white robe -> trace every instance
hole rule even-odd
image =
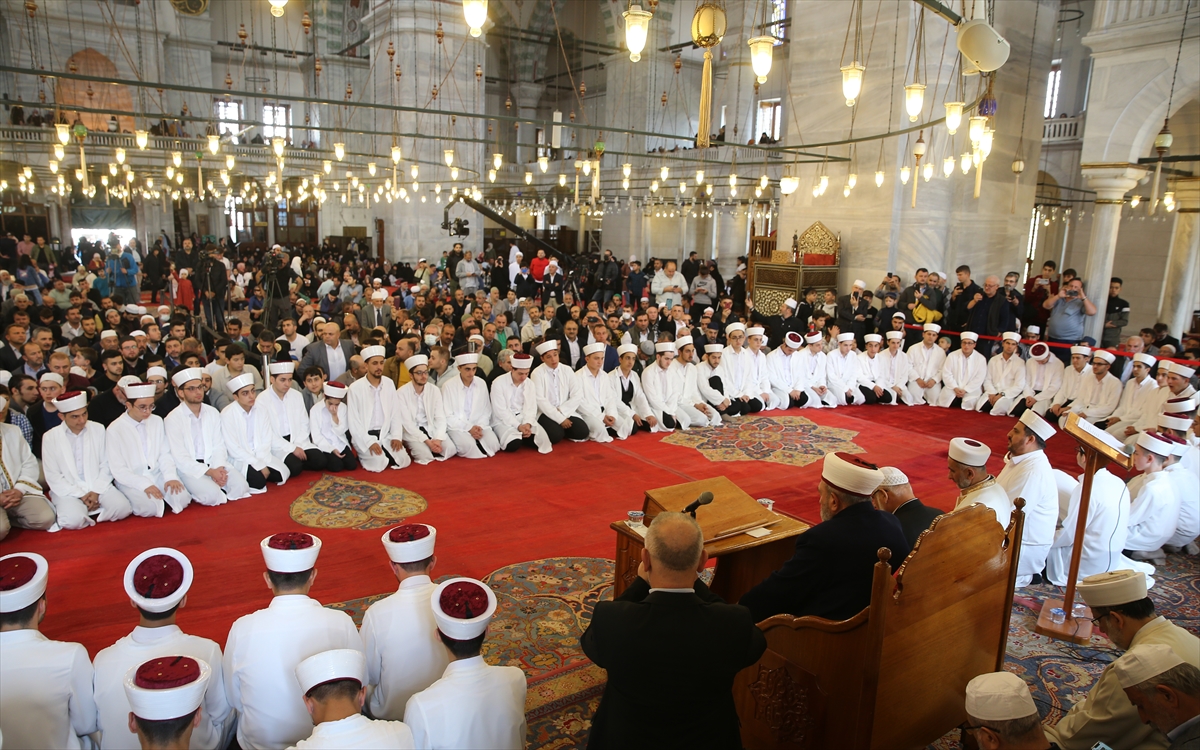
[[[866,351],[858,353],[858,386],[872,392],[878,387],[886,391],[888,390],[888,384],[883,371],[881,356],[878,352],[873,358]],[[892,392],[891,405],[895,405],[895,394]]]
[[[1178,394],[1173,393],[1169,387],[1159,387],[1154,392],[1154,398],[1149,398],[1147,403],[1148,407],[1138,420],[1135,425],[1136,433],[1125,438],[1125,445],[1132,451],[1140,433],[1150,429],[1157,429],[1158,418],[1161,414],[1166,401],[1172,398],[1181,398],[1193,396],[1195,392],[1190,385],[1186,385],[1182,391]]]
[[[284,461],[288,453],[288,444],[276,430],[268,414],[256,403],[248,413],[237,401],[226,406],[221,413],[223,435],[226,443],[229,461],[235,472],[244,476],[250,468],[261,472],[265,468],[274,468],[282,478],[280,485],[290,477],[290,472]]]
[[[99,522],[124,519],[135,511],[130,502],[114,485],[105,447],[107,434],[104,425],[89,421],[78,436],[69,433],[70,429],[64,422],[45,433],[42,443],[43,474],[49,488],[49,498],[55,508],[58,525],[64,529],[81,529]],[[98,495],[99,513],[93,520],[81,498],[90,491]],[[147,503],[136,509],[140,516],[156,516],[157,506],[153,503]],[[76,458],[76,447],[82,450],[81,461]],[[78,468],[82,462],[82,474]]]
[[[1129,518],[1129,532],[1125,548],[1134,551],[1150,552],[1157,551],[1173,537],[1178,527],[1181,503],[1176,493],[1175,484],[1165,470],[1150,474],[1142,474],[1145,478],[1136,489],[1130,489],[1133,495]]]
[[[1023,398],[1027,385],[1026,363],[1015,353],[1007,359],[1001,354],[994,356],[988,361],[983,389],[984,396],[1001,395],[990,411],[991,416],[1008,416],[1019,399]],[[976,410],[980,411],[989,400],[985,396],[977,401]]]
[[[529,376],[537,401],[538,411],[558,425],[568,419],[582,419],[579,409],[582,393],[571,369],[560,362],[556,367],[544,365],[535,369]]]
[[[671,431],[664,425],[664,416],[669,415],[674,418],[680,429],[686,429],[691,424],[688,417],[681,408],[684,384],[682,372],[669,366],[665,371],[657,362],[646,367],[641,376],[642,387],[651,410],[665,431]]]
[[[635,414],[643,421],[654,415],[642,389],[640,377],[637,373],[631,370],[627,379],[619,367],[608,374],[617,394],[617,410],[621,420],[628,420],[631,425],[635,424],[634,419]],[[626,387],[633,389],[631,399],[628,405],[624,403],[624,391]],[[652,428],[652,432],[664,431],[660,423]]]
[[[1093,479],[1078,573],[1079,581],[1088,576],[1123,568],[1121,553],[1126,544],[1130,506],[1129,494],[1124,482],[1106,469],[1100,469]],[[1050,582],[1057,586],[1065,586],[1067,582],[1082,493],[1082,474],[1070,493],[1068,511],[1062,525],[1056,535],[1047,560],[1047,571]]]
[[[360,714],[355,714],[340,720],[324,722],[314,728],[312,734],[306,739],[295,744],[295,750],[343,750],[347,748],[358,750],[405,750],[416,747],[410,728],[400,721],[373,721]]]
[[[3,733],[4,748],[55,748],[61,750],[77,750],[82,747],[81,738],[98,730],[98,716],[93,694],[93,667],[86,650],[78,643],[50,640],[35,629],[19,629],[0,633],[0,729]]]
[[[722,382],[726,389],[726,396],[731,399],[739,399],[743,396],[762,400],[762,391],[756,391],[758,383],[755,376],[754,355],[749,349],[743,347],[740,352],[735,352],[734,347],[727,346],[723,351],[721,362],[718,369],[721,376]],[[648,370],[655,366],[652,361],[646,368]]]
[[[1194,541],[1200,534],[1200,490],[1193,474],[1180,460],[1164,468],[1164,472],[1170,478],[1180,505],[1179,517],[1175,532],[1165,544],[1176,547],[1182,547]]]
[[[107,445],[109,466],[115,485],[135,508],[153,505],[155,511],[152,515],[161,517],[167,504],[175,514],[180,512],[191,502],[191,494],[185,489],[181,492],[170,492],[165,489],[166,482],[179,480],[175,463],[167,442],[163,419],[152,414],[139,424],[126,412],[107,427]],[[150,498],[145,492],[152,484],[163,493],[163,499]]]
[[[943,385],[937,405],[945,408],[950,407],[956,396],[955,389],[966,391],[961,402],[961,409],[969,411],[975,409],[976,404],[982,396],[982,391],[987,372],[987,360],[977,351],[972,352],[969,358],[964,356],[962,350],[957,350],[947,355],[942,371],[942,379]]]
[[[182,655],[204,661],[212,671],[202,705],[200,724],[193,731],[190,747],[196,750],[223,750],[234,720],[225,692],[221,649],[214,641],[185,633],[175,624],[155,628],[135,627],[131,633],[98,653],[95,659],[94,693],[99,716],[103,750],[141,750],[137,735],[128,731],[128,716],[131,710],[124,688],[124,679],[130,669],[157,657]]]
[[[889,349],[880,352],[877,356],[882,374],[882,381],[880,385],[890,392],[894,404],[916,405],[924,402],[914,399],[908,387],[910,372],[910,366],[908,357],[901,349],[894,353]]]
[[[836,349],[828,353],[826,362],[828,387],[835,399],[838,406],[861,404],[865,403],[865,398],[858,388],[859,374],[859,361],[858,354],[852,350],[843,355],[840,350]]]
[[[412,730],[417,748],[487,748],[491,750],[524,750],[527,730],[525,717],[526,679],[524,673],[517,667],[487,665],[481,656],[450,662],[441,679],[409,700],[405,712],[405,722]]]
[[[315,448],[310,435],[311,429],[308,411],[304,407],[303,395],[295,388],[289,388],[284,398],[280,399],[272,386],[258,395],[256,405],[267,411],[277,432],[283,437],[288,445],[288,454],[298,447],[306,451]]]
[[[1093,377],[1090,364],[1085,364],[1082,370],[1077,371],[1073,366],[1064,367],[1061,386],[1053,398],[1051,404],[1053,406],[1061,406],[1076,399],[1085,377]]]
[[[927,347],[923,341],[910,347],[907,352],[910,367],[908,389],[913,403],[919,404],[937,405],[942,388],[941,381],[946,354],[936,343]],[[934,380],[934,385],[924,389],[917,383],[917,379],[924,380]]]
[[[449,653],[440,641],[429,600],[437,587],[427,575],[414,575],[401,582],[396,592],[370,605],[363,618],[361,632],[366,658],[367,680],[372,689],[368,705],[371,715],[376,718],[401,721],[409,698],[428,687],[440,678],[450,661]]]
[[[751,363],[751,374],[755,392],[754,397],[764,402],[764,410],[786,409],[788,405],[787,399],[781,399],[772,389],[768,371],[767,356],[760,347],[759,351],[748,350],[752,356]]]
[[[708,412],[701,411],[696,405],[706,403],[699,389],[700,372],[697,365],[689,362],[685,363],[677,359],[670,366],[680,374],[683,385],[680,407],[687,415],[689,426],[709,426],[716,427],[722,424],[721,415],[710,405]]]
[[[788,408],[790,404],[790,392],[801,390],[802,381],[801,370],[801,360],[798,352],[785,353],[783,347],[779,347],[766,356],[766,371],[773,403],[779,404],[778,408]]]
[[[491,389],[492,415],[492,426],[502,448],[521,438],[520,425],[529,425],[536,446],[540,455],[552,452],[552,444],[546,431],[538,422],[538,410],[535,385],[527,378],[519,385],[514,385],[511,372],[502,375],[493,381]]]
[[[627,420],[620,419],[617,408],[620,397],[607,374],[602,370],[595,377],[586,364],[575,373],[581,395],[579,410],[589,429],[589,438],[594,441],[604,443],[613,441],[604,424],[604,417],[611,416],[618,419],[619,424],[613,427],[621,439],[626,439],[632,430],[633,422],[631,417]]]
[[[697,390],[706,403],[715,407],[730,399],[722,392],[713,387],[710,380],[714,377],[720,378],[720,371],[719,367],[715,369],[710,366],[707,361],[703,361],[697,366]],[[636,380],[636,375],[631,379]],[[725,388],[722,381],[722,388]]]
[[[338,423],[334,424],[331,411],[328,406],[328,402],[323,399],[314,404],[310,412],[310,437],[313,441],[316,448],[324,453],[330,453],[339,452],[344,456],[350,448],[349,437],[349,429],[346,404],[342,402],[337,406]]]
[[[1010,500],[1015,502],[1018,497],[1025,499],[1024,513],[1025,518],[1016,586],[1028,586],[1034,574],[1040,574],[1045,567],[1047,557],[1055,535],[1059,508],[1057,487],[1049,461],[1041,449],[1019,456],[1006,455],[1004,468],[995,480],[1003,487]]]
[[[443,461],[457,454],[455,443],[451,440],[447,430],[447,423],[443,400],[443,392],[439,387],[428,382],[419,394],[414,382],[410,381],[397,389],[395,397],[396,407],[393,418],[397,421],[392,430],[402,433],[405,447],[417,465],[427,465],[435,460]],[[440,440],[442,449],[441,455],[434,455],[425,440]]]
[[[993,477],[989,478],[960,492],[954,511],[977,504],[983,505],[994,511],[997,520],[1002,527],[1006,528],[1010,522],[1014,505],[1013,501],[1009,498],[1003,487],[999,485]]]
[[[447,431],[458,455],[472,459],[487,458],[495,455],[500,449],[500,443],[490,426],[492,419],[490,397],[486,382],[479,376],[473,378],[470,388],[465,387],[460,375],[445,380],[440,386]],[[478,440],[469,435],[473,427],[481,427],[482,433]]]
[[[238,472],[229,459],[225,443],[221,414],[212,406],[201,404],[199,417],[194,416],[187,404],[181,404],[171,411],[164,420],[164,428],[169,449],[176,465],[177,473],[195,502],[205,505],[219,505],[227,501],[249,497],[250,489],[244,472]],[[224,468],[227,473],[226,485],[222,489],[206,472],[215,468]],[[199,427],[199,446],[195,431]]]
[[[313,728],[295,673],[296,666],[307,657],[333,649],[363,650],[361,639],[350,616],[343,612],[327,608],[305,595],[282,595],[273,597],[268,607],[239,618],[230,629],[223,658],[223,672],[227,697],[232,708],[238,712],[237,741],[243,750],[280,750],[309,736]]]
[[[801,382],[802,390],[808,398],[805,408],[835,408],[838,404],[837,398],[833,391],[828,387],[828,355],[821,351],[815,353],[807,346],[797,354],[801,358],[798,364],[801,372]],[[825,390],[824,395],[819,394],[817,389],[824,386]]]
[[[398,427],[394,413],[397,407],[396,388],[390,378],[382,378],[377,390],[372,387],[368,378],[364,377],[355,381],[347,390],[346,404],[352,444],[363,468],[371,472],[381,472],[389,466],[389,455],[395,463],[394,468],[399,469],[410,465],[412,460],[403,447],[393,450],[391,440],[403,441],[403,432]],[[369,448],[378,443],[384,451],[377,456],[371,453]],[[378,437],[368,434],[377,428],[380,432]]]
[[[1023,394],[1023,398],[1035,398],[1032,408],[1040,417],[1045,415],[1062,386],[1064,374],[1064,364],[1056,356],[1048,356],[1044,362],[1040,362],[1034,359],[1027,360],[1025,364],[1026,370],[1026,385]]]
[[[1120,380],[1107,372],[1104,377],[1097,381],[1094,374],[1082,379],[1077,396],[1071,405],[1070,411],[1082,415],[1091,423],[1103,421],[1115,411],[1120,401],[1122,386]],[[1066,413],[1060,416],[1060,426],[1066,427]]]
[[[1140,382],[1131,377],[1125,384],[1118,406],[1111,416],[1120,420],[1106,428],[1107,432],[1122,441],[1126,438],[1126,429],[1134,426],[1148,411],[1159,406],[1158,385],[1154,378],[1147,374]],[[1153,412],[1156,416],[1161,412],[1157,410]]]

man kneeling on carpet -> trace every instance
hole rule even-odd
[[[361,713],[366,697],[364,656],[362,652],[352,649],[334,649],[310,656],[295,667],[295,676],[304,695],[304,703],[315,727],[310,737],[295,744],[296,750],[341,750],[348,747],[363,750],[401,750],[415,747],[412,731],[401,721],[370,720]]]
[[[981,750],[1053,750],[1059,747],[1048,742],[1041,724],[1041,719],[1027,684],[1018,676],[1012,673],[1002,671],[982,674],[970,680],[966,688],[965,707],[968,719],[964,727],[964,735],[970,733]]]
[[[1120,685],[1145,722],[1165,734],[1171,741],[1171,749],[1195,748],[1200,741],[1200,668],[1186,662],[1171,647],[1151,644],[1133,648],[1114,663],[1113,668]]]

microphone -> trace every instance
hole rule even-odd
[[[709,504],[714,500],[713,492],[705,491],[694,501],[684,508],[683,512],[690,514],[694,519],[696,516],[696,511],[700,506]]]

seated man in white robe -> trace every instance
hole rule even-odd
[[[431,574],[436,564],[435,547],[437,532],[433,525],[406,523],[387,530],[382,536],[382,542],[388,557],[390,569],[399,584],[396,592],[370,605],[363,617],[361,631],[365,649],[367,679],[373,688],[370,699],[370,714],[378,719],[403,720],[405,707],[412,695],[425,689],[441,677],[451,659],[440,641],[430,602],[437,585],[431,582]]]
[[[1061,386],[1058,392],[1053,398],[1049,408],[1044,416],[1048,421],[1056,421],[1069,410],[1078,396],[1085,377],[1090,376],[1091,368],[1089,362],[1091,358],[1091,350],[1088,346],[1077,345],[1071,347],[1071,366],[1064,369]]]
[[[163,423],[168,446],[176,465],[177,474],[196,503],[204,505],[219,505],[231,500],[237,500],[250,496],[250,487],[244,474],[235,470],[229,459],[222,430],[221,414],[213,407],[204,402],[203,372],[199,367],[177,371],[172,379],[180,404],[168,414]]]
[[[1175,534],[1164,544],[1164,550],[1170,552],[1184,551],[1188,554],[1198,554],[1196,540],[1200,533],[1200,503],[1188,502],[1188,498],[1195,498],[1198,484],[1195,467],[1188,464],[1188,458],[1194,458],[1198,449],[1187,440],[1187,431],[1192,420],[1170,414],[1162,414],[1157,422],[1160,435],[1172,437],[1174,453],[1165,463],[1165,471],[1171,479],[1177,495],[1181,498],[1180,515]]]
[[[410,381],[396,390],[396,402],[394,431],[403,434],[404,445],[413,461],[419,465],[427,465],[435,460],[443,461],[457,454],[456,444],[449,438],[441,388],[429,382],[428,358],[424,355],[415,355],[406,359],[404,363],[411,377]]]
[[[579,413],[579,405],[582,395],[572,369],[560,361],[558,340],[546,340],[536,345],[535,350],[543,364],[533,372],[530,380],[536,395],[540,423],[553,445],[567,438],[574,442],[587,441],[590,431],[588,426]]]
[[[323,397],[319,402],[315,403],[310,411],[311,438],[316,448],[324,454],[326,471],[336,473],[344,470],[352,471],[358,468],[358,461],[349,442],[348,412],[345,403],[348,388],[339,382],[333,381],[323,385]]]
[[[0,541],[7,536],[12,526],[34,530],[49,530],[55,526],[56,518],[54,508],[44,494],[39,479],[40,465],[18,426],[0,422],[0,465],[5,470],[0,473]],[[0,395],[0,413],[8,408],[10,400],[8,396]]]
[[[153,414],[156,387],[152,384],[130,383],[122,387],[127,398],[126,413],[117,418],[107,429],[107,446],[109,466],[116,487],[130,502],[133,508],[154,508],[153,515],[161,518],[166,506],[174,513],[180,513],[191,501],[191,495],[179,478],[166,436],[163,419]]]
[[[1143,561],[1162,565],[1166,560],[1162,547],[1173,537],[1178,527],[1182,499],[1177,495],[1174,483],[1164,469],[1174,450],[1173,440],[1152,429],[1139,434],[1133,455],[1133,469],[1142,472],[1141,482],[1130,489],[1132,500],[1129,516],[1129,531],[1125,546],[1131,552],[1133,559],[1127,562]],[[1122,565],[1128,567],[1145,571],[1144,566]],[[1190,497],[1194,501],[1194,492]]]
[[[1045,562],[1055,535],[1059,514],[1058,490],[1053,471],[1045,452],[1046,442],[1056,434],[1055,428],[1031,410],[1026,410],[1008,433],[1008,453],[1005,457],[1005,467],[995,479],[1013,502],[1019,497],[1025,499],[1025,520],[1022,535],[1022,543],[1016,587],[1029,586],[1045,567]]]
[[[487,458],[495,455],[500,449],[499,441],[490,426],[492,419],[490,397],[485,380],[478,373],[480,355],[476,353],[464,353],[455,357],[454,363],[457,370],[457,377],[447,377],[440,382],[447,432],[458,455],[473,459]]]
[[[798,353],[801,378],[800,384],[806,408],[835,408],[838,403],[836,397],[828,386],[828,377],[827,372],[828,358],[824,351],[824,336],[819,332],[813,332],[804,337],[805,347]]]
[[[638,346],[634,344],[623,344],[618,348],[619,366],[608,374],[617,390],[619,399],[617,407],[621,419],[628,419],[633,424],[631,431],[643,430],[647,432],[662,431],[661,424],[654,415],[642,389],[640,376],[634,369],[638,355]],[[712,345],[724,350],[720,344]]]
[[[524,750],[527,732],[525,715],[526,681],[524,673],[517,667],[487,665],[481,654],[489,622],[497,607],[496,595],[482,582],[464,578],[453,578],[439,585],[431,599],[439,636],[453,660],[438,681],[409,699],[403,716],[419,748],[487,748],[491,750]]]
[[[676,352],[674,342],[658,342],[655,346],[656,355],[654,363],[646,367],[642,374],[642,387],[648,403],[656,418],[667,430],[686,429],[690,424],[680,408],[683,391],[682,373],[671,368]]]
[[[969,331],[961,333],[961,348],[948,354],[942,369],[942,389],[939,396],[938,405],[944,408],[959,408],[969,411],[974,410],[977,403],[982,397],[983,387],[987,372],[987,363],[983,355],[976,351],[978,335]]]
[[[120,520],[135,512],[129,501],[114,485],[107,458],[105,427],[88,419],[86,392],[70,391],[58,396],[53,402],[63,423],[45,433],[42,443],[43,469],[51,501],[55,508],[58,524],[62,529],[81,529],[99,522]],[[154,515],[157,508],[152,501],[137,509],[142,516]]]
[[[802,362],[798,352],[804,346],[802,337],[797,332],[789,331],[784,337],[779,347],[766,356],[766,368],[773,401],[780,404],[780,408],[796,408],[807,405],[808,398],[802,387],[801,366]]]
[[[1130,497],[1125,483],[1105,466],[1099,469],[1093,477],[1077,579],[1126,567],[1122,562],[1122,551],[1127,543]],[[1047,561],[1047,578],[1054,586],[1066,586],[1079,516],[1083,477],[1082,473],[1072,487],[1066,516],[1054,539]],[[1077,463],[1081,469],[1086,468],[1086,453],[1080,445],[1077,449]]]
[[[724,346],[720,344],[705,344],[705,350],[700,362],[697,366],[697,389],[706,404],[714,408],[718,414],[726,416],[737,416],[742,402],[733,400],[724,395],[724,387],[719,374],[720,362]]]
[[[546,430],[539,424],[537,401],[534,385],[529,381],[529,373],[534,359],[529,355],[518,352],[511,357],[511,371],[500,376],[492,383],[491,394],[493,422],[492,428],[505,452],[515,452],[523,445],[534,448],[543,455],[552,451],[552,444]]]
[[[319,472],[325,469],[324,455],[317,450],[311,439],[309,411],[305,408],[303,395],[293,385],[295,362],[273,362],[268,365],[270,384],[258,397],[258,405],[268,413],[275,430],[288,445],[288,452],[294,455],[300,463],[300,469]]]
[[[683,385],[680,409],[686,413],[690,426],[709,426],[716,427],[722,424],[721,417],[718,411],[706,402],[699,389],[700,371],[694,361],[696,350],[691,336],[681,336],[675,341],[677,355],[671,366],[677,370],[681,377]]]
[[[746,349],[751,355],[751,377],[754,393],[764,404],[764,410],[782,409],[787,407],[787,403],[778,399],[771,389],[767,365],[767,354],[763,349],[766,339],[765,327],[760,326],[752,326],[746,329]]]
[[[204,659],[168,652],[134,665],[123,678],[119,686],[126,706],[123,725],[116,727],[102,727],[105,748],[109,747],[110,738],[118,734],[133,748],[200,748],[208,745],[201,724],[208,706],[205,701],[215,678],[212,666]],[[116,741],[111,747],[123,747]]]
[[[1106,350],[1097,350],[1092,354],[1091,375],[1082,377],[1078,393],[1069,410],[1102,429],[1106,427],[1107,419],[1116,409],[1120,400],[1122,385],[1119,379],[1112,375],[1109,371],[1115,356]],[[1066,417],[1065,413],[1059,417],[1059,427],[1065,427]]]
[[[602,443],[611,442],[615,436],[625,440],[632,430],[633,419],[622,420],[624,435],[617,432],[618,416],[617,403],[619,397],[607,373],[603,372],[603,360],[608,346],[602,342],[594,342],[582,348],[583,365],[575,374],[581,395],[579,411],[589,429],[589,439]]]
[[[1001,352],[988,361],[983,389],[983,397],[977,401],[976,410],[994,416],[1008,416],[1024,395],[1027,386],[1026,375],[1026,364],[1017,353],[1020,340],[1019,334],[1012,332],[1002,333]]]
[[[910,366],[908,388],[912,403],[919,405],[923,404],[936,405],[940,399],[942,371],[946,355],[937,342],[941,329],[940,325],[933,323],[927,323],[923,325],[922,341],[908,348],[907,354]]]
[[[1011,520],[1014,504],[1003,489],[989,473],[986,464],[992,452],[989,447],[973,439],[959,437],[951,440],[948,451],[949,477],[961,489],[954,511],[976,504],[981,504],[993,510],[1000,525],[1006,528]]]
[[[754,362],[754,353],[744,345],[747,337],[745,324],[737,322],[726,325],[726,334],[727,346],[721,361],[721,380],[727,388],[726,395],[743,403],[742,414],[751,414],[760,412],[766,407],[766,401],[758,388]],[[646,370],[652,369],[653,365],[648,364]],[[643,388],[645,383],[643,372]]]
[[[1107,421],[1106,428],[1107,432],[1122,441],[1138,432],[1136,424],[1147,412],[1155,411],[1161,396],[1157,383],[1150,373],[1157,360],[1153,356],[1140,352],[1134,355],[1130,368],[1132,373],[1123,388],[1121,398],[1117,408]]]
[[[366,698],[366,675],[363,653],[352,649],[335,649],[312,655],[297,665],[295,675],[303,695],[303,701],[315,727],[309,737],[296,743],[295,750],[341,750],[348,748],[367,750],[405,750],[416,747],[411,731],[403,722],[368,718],[362,711]]]
[[[903,331],[892,330],[885,333],[886,347],[878,356],[882,370],[882,381],[892,397],[892,404],[915,405],[908,387],[910,367],[907,356],[903,350],[904,336]]]
[[[1029,347],[1029,359],[1025,362],[1026,374],[1026,383],[1024,391],[1011,410],[1010,415],[1019,418],[1026,409],[1032,409],[1040,416],[1044,417],[1062,386],[1064,371],[1064,365],[1058,357],[1052,356],[1049,346],[1043,342],[1037,342]]]
[[[383,365],[386,351],[383,346],[368,346],[361,353],[366,369],[365,377],[355,380],[348,389],[347,406],[352,446],[362,467],[368,471],[378,473],[387,468],[400,469],[410,465],[412,460],[403,445],[403,433],[399,426],[395,412],[398,407],[395,384],[390,378],[383,378]]]
[[[852,332],[837,334],[837,348],[827,354],[827,384],[835,399],[838,406],[857,405],[866,404],[866,399],[859,385],[859,356],[853,349],[856,339]]]
[[[858,354],[858,389],[867,404],[885,404],[894,405],[894,398],[895,394],[886,387],[887,383],[883,376],[882,361],[878,358],[883,338],[878,334],[866,334],[864,338],[866,350]]]
[[[232,391],[233,401],[227,405],[221,413],[223,435],[226,442],[228,457],[234,471],[245,476],[252,494],[264,492],[268,481],[282,486],[289,477],[300,471],[300,459],[288,450],[288,445],[273,427],[270,417],[263,408],[256,406],[257,396],[253,380],[248,374],[233,378],[226,384]]]

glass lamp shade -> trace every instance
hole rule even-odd
[[[757,77],[757,82],[761,84],[766,83],[773,63],[773,49],[777,40],[771,35],[753,37],[747,41],[750,48],[752,69]]]
[[[629,57],[632,62],[639,62],[648,37],[648,26],[652,16],[651,12],[643,10],[640,4],[633,4],[627,11],[622,14],[625,21],[625,36],[626,44],[629,50]]]
[[[1025,162],[1021,159],[1018,158],[1013,161],[1011,165],[1011,169],[1014,174],[1021,174],[1025,169]]]
[[[731,173],[729,176],[729,184],[731,188],[736,187],[738,177],[736,173]]]
[[[843,186],[843,196],[848,198],[851,192],[851,188],[848,183]]]
[[[220,135],[208,135],[207,137],[209,150],[211,154],[215,155],[219,152],[220,146]]]
[[[974,144],[979,143],[983,137],[983,133],[986,128],[987,118],[983,116],[976,115],[969,119],[969,129],[968,133],[970,141]]]
[[[458,167],[451,167],[450,172],[450,176],[452,180],[457,180],[459,176],[459,171]]]
[[[464,18],[469,28],[470,33],[472,37],[479,37],[482,33],[482,26],[487,22],[488,0],[463,0],[463,8]]]
[[[923,139],[923,135],[921,135],[913,146],[913,153],[915,157],[921,157],[925,155],[927,147],[927,145]]]
[[[992,149],[994,137],[994,132],[991,128],[986,128],[980,141],[980,150],[982,154],[982,158],[986,160],[990,154]]]
[[[322,167],[325,174],[331,174],[332,164],[331,160],[324,160],[322,163]]]
[[[650,190],[651,192],[655,192],[658,190],[659,186],[659,182],[656,180],[650,184]]]
[[[756,187],[754,193],[755,191],[755,197],[759,199],[762,195],[762,190],[764,190],[760,187]]]
[[[820,191],[818,185],[814,183],[812,190],[812,194],[814,198],[820,197]]]
[[[681,180],[679,184],[678,188],[681,194],[686,194],[688,190],[688,184],[685,180]]]
[[[176,168],[181,166],[182,155],[180,151],[172,151],[171,154],[171,159],[172,163]]]
[[[1163,151],[1164,153],[1169,150],[1173,142],[1173,136],[1167,127],[1165,126],[1156,136],[1154,142],[1155,149]]]
[[[583,160],[582,165],[582,171],[585,176],[589,176],[591,172],[592,165],[590,160]]]
[[[1130,200],[1130,207],[1135,208],[1140,204],[1141,200],[1141,195],[1133,195]]]
[[[565,173],[559,175],[558,183],[560,187],[565,187],[567,182]]]
[[[1168,212],[1174,211],[1175,205],[1175,199],[1173,191],[1166,191],[1163,196],[1163,202],[1164,206]]]
[[[289,0],[269,0],[270,6],[270,11],[271,15],[277,18],[284,16],[284,9],[288,1]]]
[[[489,169],[488,174],[488,178],[490,182],[494,183],[497,177],[497,173],[495,169]]]
[[[55,125],[57,138],[61,144],[66,145],[70,139],[70,126],[66,123],[58,123]]]
[[[375,176],[377,171],[377,166],[375,162],[368,162],[368,172],[371,177]]]
[[[271,143],[272,149],[276,157],[282,157],[285,145],[285,139],[281,137],[273,137]]]
[[[915,83],[905,86],[905,103],[906,109],[910,122],[916,122],[920,117],[923,107],[924,92],[926,88],[925,84]]]
[[[970,153],[964,153],[960,156],[959,165],[961,170],[964,175],[968,174],[972,165],[972,158]]]
[[[494,153],[492,156],[492,164],[494,169],[499,170],[503,163],[503,155],[500,153]]]
[[[65,155],[65,151],[62,144],[54,144],[53,150],[55,158],[60,161],[64,159]]]
[[[49,160],[49,168],[50,172],[55,174],[58,172],[59,162],[54,160]]]
[[[822,174],[819,178],[819,186],[820,194],[824,194],[828,187],[829,183],[829,179],[828,175]]]
[[[851,189],[855,188],[857,183],[857,174],[852,172],[848,174],[847,183]]]
[[[666,165],[660,168],[660,179],[665,182],[669,176],[669,169]]]
[[[705,186],[705,194],[711,196],[715,187],[710,183]]]
[[[115,151],[115,158],[118,164],[124,164],[126,158],[126,154],[125,149],[121,148],[117,148]]]
[[[933,174],[934,170],[932,162],[927,162],[923,167],[923,177],[926,182],[930,180]]]
[[[147,130],[135,130],[135,141],[137,146],[140,150],[144,150],[147,147],[149,134]]]
[[[875,173],[875,183],[877,187],[882,187],[885,177],[884,171],[880,170]]]
[[[961,124],[964,102],[946,102],[944,105],[946,112],[946,116],[945,121],[948,133],[954,135]]]
[[[391,146],[391,158],[394,164],[398,164],[401,160],[402,156],[401,148],[397,145]]]
[[[236,162],[235,156],[232,154],[227,154],[225,162],[227,169],[233,169]]]
[[[911,171],[909,166],[903,166],[900,171],[901,180],[902,184],[907,185],[910,177]]]
[[[540,156],[537,160],[538,166],[541,172],[545,174],[548,170],[548,156]]]
[[[693,41],[697,46],[705,48],[714,46],[720,42],[726,32],[727,24],[726,14],[723,8],[705,0],[698,4],[694,13],[691,25],[691,34]]]
[[[109,171],[112,176],[116,176],[118,169],[116,163],[109,163]]]
[[[629,190],[630,182],[628,178],[623,178],[622,183],[622,187],[625,191]]]
[[[945,177],[950,177],[954,171],[955,165],[955,158],[952,156],[946,156],[943,161],[943,172]]]
[[[443,153],[444,153],[444,159],[447,166],[450,167],[453,165],[455,154],[453,149],[445,149]]]
[[[971,161],[974,166],[978,167],[982,160],[981,152],[979,148],[974,148],[971,153]]]
[[[628,178],[631,176],[632,167],[631,163],[623,163],[622,166],[622,171],[623,177]]]
[[[848,107],[853,107],[861,93],[863,77],[865,67],[856,61],[849,65],[841,68],[842,76],[842,90]]]
[[[410,169],[410,175],[414,181],[418,179],[419,175],[419,165],[414,163]]]
[[[527,170],[524,174],[525,185],[530,185],[533,180],[533,173],[528,171]]]
[[[785,175],[780,178],[780,192],[785,196],[790,195],[797,190],[800,182],[799,178],[788,175]]]
[[[338,161],[343,161],[345,154],[345,147],[344,143],[340,142],[336,142],[334,145],[334,150],[335,156]]]
[[[769,183],[769,179],[767,174],[763,173],[760,177],[759,182],[759,186],[761,189],[765,189]]]
[[[704,170],[700,169],[695,172],[695,181],[697,185],[704,182],[704,178],[705,174]]]

